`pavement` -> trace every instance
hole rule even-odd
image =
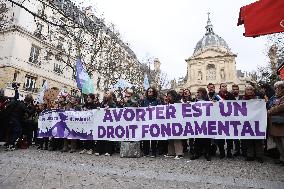
[[[111,188],[128,189],[150,188],[153,189],[159,188],[218,189],[226,188],[235,189],[251,188],[284,189],[284,166],[275,165],[269,158],[264,163],[252,162],[246,162],[242,158],[226,159],[221,160],[213,157],[211,162],[207,162],[204,158],[192,161],[188,157],[178,160],[165,158],[161,156],[156,158],[120,158],[118,154],[108,157],[74,153],[62,153],[57,151],[53,152],[40,150],[34,148],[30,148],[25,150],[6,151],[0,146],[0,189],[70,189],[94,189],[98,188],[107,189]]]

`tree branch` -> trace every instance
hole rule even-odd
[[[70,25],[62,24],[57,24],[53,22],[52,22],[45,18],[31,11],[26,7],[21,4],[16,2],[13,0],[6,0],[20,7],[21,8],[22,8],[33,16],[38,18],[49,24],[54,25],[52,26],[64,27],[79,28],[81,28],[81,26]]]

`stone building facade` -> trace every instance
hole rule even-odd
[[[72,94],[77,90],[75,78],[75,66],[78,53],[78,43],[80,46],[80,52],[83,58],[87,68],[96,65],[95,69],[90,69],[91,75],[94,80],[96,93],[103,93],[104,89],[115,83],[116,78],[121,78],[128,80],[133,84],[142,88],[144,73],[140,70],[141,65],[133,51],[122,41],[102,22],[93,14],[90,8],[82,10],[77,7],[69,0],[54,0],[51,6],[43,6],[43,1],[17,1],[29,10],[40,15],[44,18],[55,22],[59,20],[62,24],[73,24],[63,16],[59,17],[58,12],[63,12],[69,15],[73,15],[73,22],[83,23],[84,29],[77,28],[69,29],[69,35],[61,27],[57,27],[37,17],[33,16],[22,8],[5,0],[0,5],[5,11],[1,12],[0,29],[0,88],[5,88],[5,96],[14,96],[14,90],[11,83],[20,83],[19,87],[20,99],[30,92],[35,97],[45,82],[48,82],[48,87],[56,87],[60,89],[64,88]],[[118,65],[112,69],[105,67],[112,63]],[[101,49],[95,49],[94,45],[102,45]],[[117,77],[109,80],[110,74]],[[52,6],[57,6],[57,11],[52,9]],[[94,50],[98,51],[96,55],[92,54]],[[94,43],[102,40],[103,44]],[[114,58],[109,59],[111,53]],[[112,72],[107,72],[104,70],[112,70]],[[85,41],[85,43],[80,44],[81,41]],[[75,40],[76,37],[81,40]],[[95,36],[94,32],[97,32]]]
[[[205,29],[206,27],[206,32],[204,36],[198,42],[195,48],[192,56],[186,59],[187,67],[187,75],[182,81],[177,84],[175,82],[171,82],[178,88],[189,88],[194,95],[199,87],[203,87],[206,88],[208,83],[213,83],[218,92],[220,83],[227,83],[229,91],[231,88],[232,84],[238,84],[240,88],[241,92],[243,92],[245,87],[245,78],[239,74],[237,74],[242,72],[236,70],[236,63],[235,58],[238,56],[232,52],[229,47],[225,40],[217,35],[213,30],[213,26],[209,17]]]

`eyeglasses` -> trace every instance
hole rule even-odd
[[[155,92],[153,90],[149,90],[148,92]]]

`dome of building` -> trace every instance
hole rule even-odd
[[[212,26],[211,21],[208,15],[207,27],[206,25],[205,29],[206,27],[206,33],[204,37],[200,40],[198,42],[194,50],[194,54],[202,50],[209,48],[223,48],[229,51],[231,51],[230,50],[225,40],[216,34],[214,33],[213,28],[213,24]]]

